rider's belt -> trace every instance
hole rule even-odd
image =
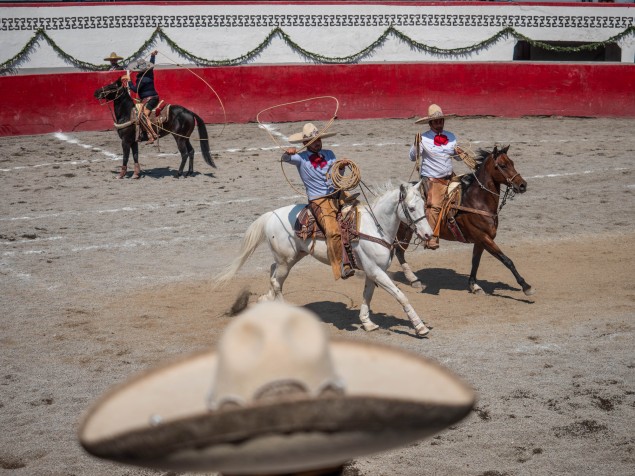
[[[439,183],[446,185],[449,185],[452,175],[450,174],[451,175],[446,175],[448,176],[438,178],[428,177],[428,180],[432,182]]]

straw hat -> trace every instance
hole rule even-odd
[[[123,60],[123,57],[122,57],[118,55],[114,52],[112,52],[109,57],[104,58],[105,61],[116,60]]]
[[[298,143],[310,140],[317,138],[321,138],[330,137],[336,135],[336,133],[320,133],[317,127],[311,123],[306,123],[303,127],[302,131],[291,135],[287,140],[291,143]]]
[[[444,114],[442,110],[439,106],[435,104],[431,104],[428,109],[428,114],[426,117],[416,120],[415,123],[422,123],[437,119],[442,119],[446,117],[452,117],[456,114]]]
[[[356,457],[397,447],[433,434],[463,418],[474,407],[475,395],[468,386],[447,370],[432,362],[401,350],[361,341],[329,340],[323,323],[308,310],[281,303],[263,303],[250,308],[227,327],[216,350],[196,354],[182,360],[146,372],[110,391],[91,408],[80,426],[79,439],[83,447],[95,456],[134,465],[177,471],[216,471],[234,474],[276,474],[333,467]]]
[[[144,59],[138,59],[132,64],[131,64],[129,68],[134,71],[138,72],[147,70],[153,66],[153,64],[148,62]]]

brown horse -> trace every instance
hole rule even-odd
[[[459,206],[449,212],[456,212],[454,233],[445,220],[440,225],[440,239],[473,243],[472,267],[469,279],[469,288],[472,293],[483,294],[483,290],[475,281],[483,250],[486,250],[500,261],[512,272],[526,296],[534,294],[534,290],[517,271],[512,261],[505,255],[494,241],[497,232],[498,220],[498,212],[505,203],[509,193],[525,193],[528,184],[515,169],[513,161],[507,156],[509,145],[499,150],[496,146],[492,152],[481,150],[475,171],[471,174],[464,176],[461,183],[462,188],[462,199]],[[405,260],[405,252],[412,237],[410,230],[406,228],[400,228],[397,237],[396,255],[406,277],[414,288],[422,288],[422,285]],[[501,185],[506,185],[507,189],[499,206],[501,195]]]

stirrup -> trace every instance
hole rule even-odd
[[[340,272],[341,276],[341,279],[345,280],[346,279],[350,277],[355,275],[355,269],[351,268],[353,267],[347,268],[342,263]]]
[[[434,240],[430,239],[430,240],[425,241],[424,245],[424,249],[426,249],[435,250],[439,248],[439,241],[438,239]]]

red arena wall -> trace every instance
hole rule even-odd
[[[464,116],[481,115],[516,117],[530,115],[550,115],[596,117],[635,117],[635,65],[622,64],[486,63],[398,64],[241,66],[195,69],[196,75],[186,69],[162,69],[156,71],[156,86],[166,102],[184,105],[211,123],[255,121],[257,112],[274,105],[322,95],[336,96],[340,104],[338,117],[342,119],[403,118],[421,116],[430,102],[442,103],[444,109]],[[2,105],[0,112],[0,135],[15,135],[110,129],[113,121],[107,107],[102,107],[93,96],[95,89],[116,79],[120,72],[77,73],[11,76],[1,77]],[[304,118],[295,107],[293,116],[281,109],[276,111],[276,116],[266,120],[287,121],[314,119],[314,111],[307,111]],[[226,117],[217,98],[205,82],[210,84],[223,101]]]
[[[321,96],[334,96],[340,103],[338,117],[348,119],[421,117],[431,102],[441,103],[444,109],[463,116],[486,115],[503,117],[536,116],[635,117],[635,5],[539,2],[311,1],[251,1],[229,2],[46,2],[0,3],[0,136],[108,129],[112,127],[112,114],[92,96],[95,89],[112,81],[123,72],[108,72],[104,56],[116,51],[127,68],[156,48],[159,52],[155,72],[157,90],[166,102],[182,105],[201,115],[207,123],[255,121],[258,112],[275,105]],[[313,102],[275,110],[264,122],[330,119],[333,111],[303,109],[319,107]]]

